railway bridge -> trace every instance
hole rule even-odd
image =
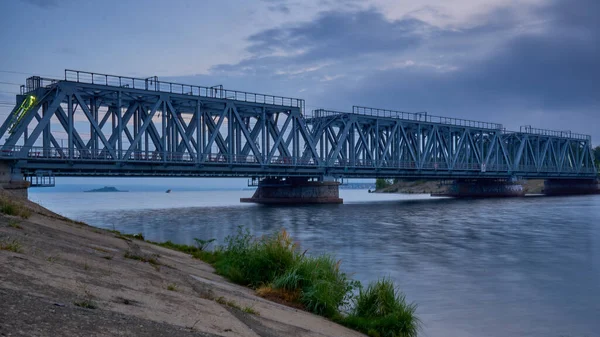
[[[55,176],[151,176],[174,177],[253,177],[259,182],[255,196],[245,201],[266,202],[339,202],[337,178],[403,178],[453,181],[450,194],[456,196],[509,196],[522,194],[520,179],[545,179],[547,194],[598,192],[597,170],[594,164],[590,136],[564,131],[553,131],[524,126],[518,131],[508,131],[500,124],[357,106],[346,112],[325,110],[305,111],[305,102],[301,99],[230,90],[220,86],[206,87],[161,81],[156,77],[138,78],[65,70],[64,78],[52,79],[35,76],[28,78],[16,98],[14,109],[0,126],[0,183],[6,188],[24,189],[28,186],[53,186]]]

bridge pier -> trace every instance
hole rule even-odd
[[[551,196],[564,195],[575,195],[596,194],[600,194],[600,181],[597,179],[549,179],[544,182],[543,194]]]
[[[26,198],[28,197],[28,192],[29,182],[25,180],[23,175],[19,169],[15,169],[8,163],[0,160],[0,188],[9,191],[18,196]]]
[[[288,177],[286,178],[266,178],[259,181],[257,190],[251,198],[241,198],[240,202],[267,204],[275,205],[280,204],[339,204],[343,203],[343,199],[339,198],[339,182],[331,181],[309,181],[308,178],[297,177]]]
[[[525,191],[520,183],[514,182],[507,179],[459,179],[454,181],[449,187],[447,192],[443,193],[435,194],[435,196],[445,196],[459,198],[485,198],[508,197],[520,197],[525,195]]]

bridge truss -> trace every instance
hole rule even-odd
[[[29,78],[12,112],[0,127],[0,159],[8,161],[28,177],[42,171],[51,171],[54,175],[199,176],[408,177],[439,178],[508,178],[516,176],[526,178],[590,178],[596,175],[589,136],[524,127],[518,132],[508,132],[499,124],[488,123],[355,106],[351,113],[320,110],[305,115],[304,100],[227,90],[220,87],[203,87],[159,81],[156,77],[142,79],[66,70],[64,79]]]

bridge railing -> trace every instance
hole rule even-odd
[[[208,87],[176,83],[163,81],[159,81],[157,77],[151,77],[146,79],[112,75],[94,73],[67,69],[65,72],[65,80],[73,82],[128,88],[195,96],[212,98],[227,99],[252,103],[266,104],[304,109],[304,100],[302,99],[270,95],[240,91],[224,89],[220,86]]]
[[[529,134],[547,136],[565,138],[573,139],[584,140],[591,142],[591,136],[589,135],[574,133],[569,130],[565,131],[553,130],[542,129],[538,128],[534,128],[529,125],[525,125],[520,127],[520,133],[525,133]]]
[[[485,122],[470,120],[438,116],[430,115],[426,112],[417,112],[415,113],[382,109],[357,106],[353,106],[353,113],[367,116],[380,117],[395,118],[405,120],[450,125],[485,129],[504,130],[503,124]]]

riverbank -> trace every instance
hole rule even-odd
[[[0,327],[0,334],[18,336],[52,336],[57,335],[80,336],[111,336],[118,335],[157,336],[161,335],[196,336],[363,336],[357,332],[310,313],[269,301],[255,295],[253,290],[229,282],[216,274],[211,266],[186,254],[69,220],[27,200],[15,197],[5,191],[0,191],[0,197],[8,199],[15,203],[26,218],[4,214],[0,215]]]
[[[395,183],[375,191],[375,193],[393,193],[416,194],[441,194],[447,192],[448,186],[440,184],[440,181],[430,180],[401,180]],[[544,187],[544,180],[535,179],[531,180],[527,180],[521,181],[526,194],[541,194]]]

